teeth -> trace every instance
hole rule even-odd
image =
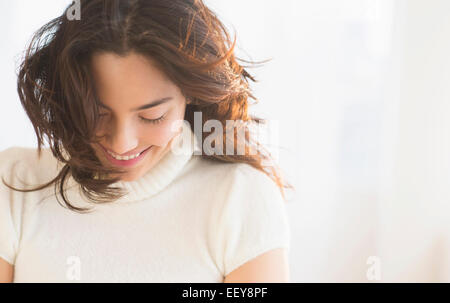
[[[109,151],[107,151],[112,157],[118,160],[130,160],[135,158],[139,156],[141,154],[139,153],[134,155],[128,156],[122,156],[116,155]]]

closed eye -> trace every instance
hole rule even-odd
[[[145,123],[149,123],[156,124],[161,123],[164,119],[165,121],[165,114],[160,117],[156,119],[148,119],[141,117],[139,118]]]
[[[149,119],[141,117],[139,117],[142,122],[147,123],[158,124],[165,120],[166,116],[165,114],[160,117],[156,119]],[[103,113],[99,114],[99,117],[103,117],[108,115],[108,113]]]

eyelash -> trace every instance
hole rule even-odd
[[[165,121],[166,116],[165,114],[159,118],[155,119],[148,119],[141,117],[139,117],[141,121],[145,123],[158,124],[162,122],[164,119]],[[108,114],[101,114],[98,116],[103,117],[101,116],[105,116]]]
[[[165,114],[159,118],[155,119],[148,119],[141,117],[140,118],[144,123],[148,123],[157,124],[161,123],[165,118]]]

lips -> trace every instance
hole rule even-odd
[[[112,156],[108,151],[106,148],[101,145],[107,159],[113,164],[119,166],[132,166],[142,160],[149,150],[151,150],[153,146],[151,146],[142,151],[138,156],[132,159],[124,160],[126,159],[117,159]],[[134,155],[138,153],[133,154],[129,153],[128,153],[130,155]]]
[[[140,155],[140,154],[142,151],[138,153],[134,154],[128,154],[124,156],[118,155],[108,150],[107,151],[108,153],[116,159],[119,160],[130,160],[135,158]]]
[[[146,149],[144,149],[139,152],[129,152],[125,154],[120,154],[122,155],[117,154],[111,150],[107,149],[107,148],[100,144],[99,144],[104,150],[113,154],[116,156],[130,156],[138,154],[144,151]]]

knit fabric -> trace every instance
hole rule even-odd
[[[83,214],[77,213],[62,206],[62,198],[55,194],[53,185],[42,190],[25,193],[11,190],[0,181],[0,257],[14,265],[14,282],[223,282],[224,277],[246,262],[269,250],[282,247],[290,249],[290,234],[286,206],[278,187],[267,175],[247,164],[212,161],[201,157],[199,143],[190,128],[184,129],[173,142],[180,147],[176,152],[173,148],[152,168],[145,175],[134,181],[120,181],[114,184],[127,190],[128,194],[116,201],[104,204],[92,204],[82,195],[77,183],[70,177],[66,193],[72,205],[83,207],[94,207],[92,212]],[[20,188],[30,188],[52,180],[62,166],[47,147],[42,150],[42,156],[38,157],[36,148],[12,147],[0,152],[0,175],[8,184]]]

